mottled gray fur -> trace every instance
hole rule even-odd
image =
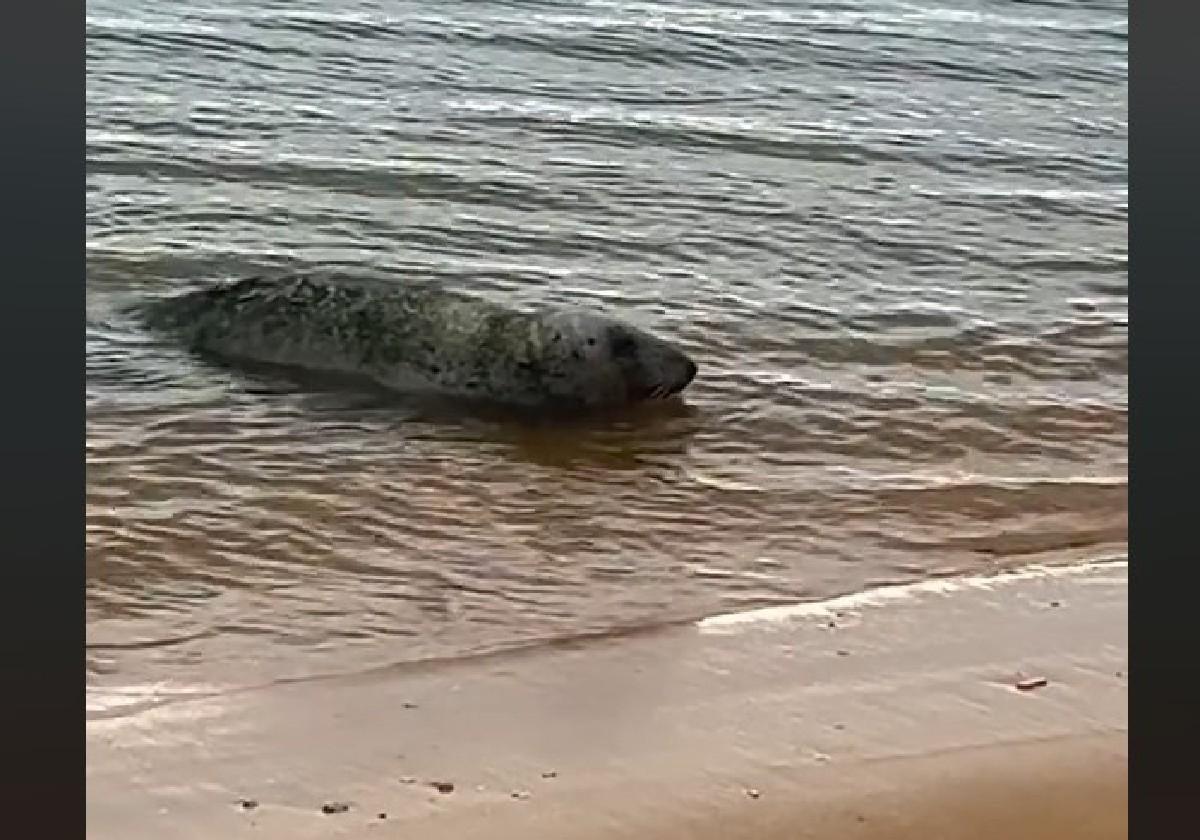
[[[595,408],[666,397],[685,389],[696,373],[696,365],[678,348],[630,325],[596,313],[560,310],[516,311],[476,297],[453,293],[433,286],[351,278],[291,277],[284,279],[251,278],[156,301],[145,309],[149,324],[179,336],[191,349],[231,360],[257,361],[366,376],[382,385],[404,391],[427,391],[532,407]]]

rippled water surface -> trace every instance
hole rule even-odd
[[[855,591],[868,585],[1125,552],[1127,403],[1126,120],[1127,30],[1124,3],[979,0],[682,3],[305,0],[90,0],[88,7],[87,597],[90,682],[98,687],[152,682],[244,684],[469,653]],[[515,302],[564,301],[600,306],[683,344],[702,366],[683,406],[566,427],[426,410],[387,397],[210,365],[154,341],[118,314],[123,303],[258,270],[368,268]]]

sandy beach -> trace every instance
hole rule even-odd
[[[1123,561],[895,586],[815,604],[738,614],[623,638],[592,639],[458,662],[417,665],[188,698],[184,686],[137,687],[89,696],[87,791],[89,838],[269,838],[380,837],[457,838],[1126,837],[1127,573]],[[141,705],[119,705],[122,697],[144,697]]]

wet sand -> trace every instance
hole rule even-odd
[[[809,606],[722,617],[645,635],[580,642],[467,661],[414,666],[300,682],[175,702],[88,722],[88,836],[94,838],[382,837],[455,838],[767,838],[814,837],[1113,838],[1126,836],[1127,578],[1123,562],[976,578],[942,580],[871,592]],[[344,813],[322,814],[324,803],[347,803]],[[451,782],[453,792],[438,793],[432,782]]]

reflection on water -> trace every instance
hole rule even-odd
[[[205,8],[174,2],[96,0],[88,17],[87,540],[89,679],[98,684],[236,684],[475,652],[854,591],[868,585],[1125,551],[1127,375],[1125,6],[1114,2],[993,4],[977,0],[837,0],[810,5],[725,0],[700,7],[602,0],[565,8],[555,3],[234,0]],[[571,422],[403,398],[343,382],[214,365],[148,336],[120,314],[129,302],[247,273],[285,269],[374,270],[397,280],[414,276],[510,302],[597,305],[681,344],[702,367],[684,401]]]

